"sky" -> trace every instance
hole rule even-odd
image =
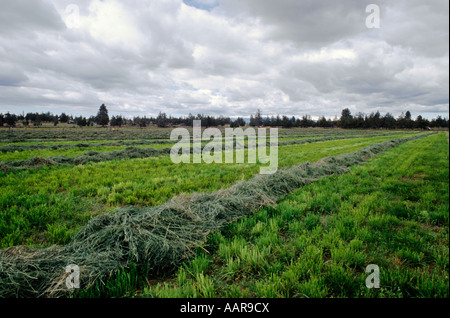
[[[429,118],[449,117],[449,0],[149,0],[0,0],[0,113],[47,112],[89,116],[96,114],[101,104],[106,104],[111,115],[136,116],[156,116],[160,112],[175,116],[186,116],[190,113],[218,116],[247,117],[260,109],[263,115],[313,116],[339,117],[343,108],[349,108],[352,114],[377,112],[397,116],[409,110],[414,118],[419,115]],[[375,4],[376,9],[366,10],[369,4]]]

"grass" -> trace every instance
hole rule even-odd
[[[76,141],[99,140],[128,140],[151,139],[170,139],[170,129],[166,129],[153,127],[149,127],[144,129],[139,129],[128,127],[124,127],[120,129],[116,129],[95,127],[87,127],[81,128],[64,126],[58,127],[28,128],[0,129],[0,143],[15,143],[32,141],[36,142],[49,141]]]
[[[14,144],[30,142],[64,142],[68,141],[123,140],[128,140],[169,139],[172,128],[163,128],[149,127],[141,129],[140,128],[124,127],[117,129],[94,127],[79,128],[63,125],[56,127],[28,128],[15,128],[10,130],[6,128],[0,128],[0,146],[14,143]],[[303,137],[335,135],[365,135],[382,132],[395,133],[395,131],[365,130],[353,130],[310,128],[299,128],[283,129],[279,128],[279,137]],[[408,131],[397,131],[401,133],[412,133]],[[191,131],[193,127],[184,127]],[[223,131],[224,127],[219,128]]]
[[[151,148],[156,149],[171,148],[175,141],[158,139],[156,140],[132,140],[110,141],[105,140],[101,141],[91,141],[83,143],[79,141],[53,142],[42,142],[38,143],[32,142],[23,142],[8,144],[0,147],[0,162],[10,162],[30,159],[35,157],[48,158],[62,156],[70,158],[76,157],[82,155],[88,151],[104,152],[108,152],[125,149],[127,146],[131,146],[141,148]],[[307,137],[286,135],[279,136],[279,142],[281,146],[284,143],[299,141],[306,139],[308,140],[326,141],[327,138],[345,138],[383,137],[387,136],[396,137],[404,136],[406,133],[392,132],[387,132],[366,134],[330,135],[320,135]],[[208,144],[208,141],[203,141],[202,145]],[[244,144],[248,144],[247,139]]]
[[[24,160],[36,157],[44,158],[48,158],[60,156],[64,156],[69,158],[73,158],[84,154],[91,151],[102,153],[111,152],[119,150],[124,150],[129,146],[100,146],[91,148],[76,147],[67,149],[49,149],[31,150],[19,151],[8,153],[0,153],[0,162],[17,161]],[[142,145],[132,146],[135,148],[147,148],[158,149],[171,148],[174,144],[156,144],[152,145]]]
[[[196,257],[180,267],[176,273],[155,277],[137,271],[134,266],[120,269],[106,280],[97,282],[89,289],[80,291],[77,297],[156,297],[163,298],[194,297],[199,298],[286,297],[448,297],[449,246],[448,219],[449,204],[448,187],[448,136],[441,134],[408,142],[389,151],[361,166],[353,167],[349,174],[327,178],[298,190],[271,207],[263,208],[253,215],[242,219],[210,235],[206,245],[198,249]],[[152,158],[108,161],[77,166],[46,167],[0,174],[0,248],[17,245],[42,246],[65,243],[93,216],[112,211],[117,207],[131,205],[151,206],[160,204],[181,193],[214,191],[258,174],[260,164],[227,165],[223,164],[173,164],[166,155]],[[382,132],[375,137],[373,132],[351,131],[350,135],[358,138],[327,141],[298,145],[287,145],[279,148],[280,169],[305,161],[315,161],[323,157],[351,152],[374,143],[404,136],[405,132]],[[67,144],[76,144],[79,139],[101,138],[102,142],[123,138],[125,132],[106,132],[93,130],[81,130],[79,138],[66,132]],[[31,137],[61,144],[53,138],[61,137],[58,132],[48,135],[34,131],[11,133],[0,131],[3,140],[10,138],[27,142]],[[381,269],[381,289],[365,288],[366,267],[376,263]],[[328,130],[280,130],[285,141],[329,134]],[[129,138],[167,138],[167,130],[133,132]],[[94,150],[111,151],[111,146],[99,146]],[[46,154],[42,148],[38,154],[53,156],[53,148]],[[332,133],[345,136],[346,131],[339,130]],[[87,151],[74,147],[64,151]]]
[[[217,190],[229,186],[242,179],[247,180],[258,172],[260,164],[173,164],[168,155],[150,158],[103,162],[76,166],[45,167],[5,174],[0,172],[0,248],[18,245],[41,245],[64,244],[68,242],[73,234],[92,216],[110,211],[116,207],[133,205],[152,206],[163,203],[177,194]],[[279,164],[281,168],[306,161],[315,161],[326,156],[336,155],[357,150],[373,143],[389,140],[399,136],[370,137],[320,142],[301,145],[284,146],[279,148]]]
[[[199,249],[196,257],[181,268],[175,276],[166,277],[166,281],[141,283],[141,291],[135,294],[139,297],[307,297],[311,298],[336,297],[402,298],[407,297],[449,297],[449,291],[449,193],[449,155],[447,137],[442,133],[427,138],[411,141],[392,149],[363,165],[352,168],[350,173],[320,180],[289,195],[273,207],[263,208],[254,215],[240,220],[218,232],[211,234],[205,250]],[[367,274],[364,270],[370,263],[380,266],[380,289],[369,289],[364,285]]]

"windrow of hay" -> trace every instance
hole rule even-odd
[[[162,144],[174,144],[179,141],[173,140],[161,140],[156,139],[152,140],[120,140],[97,143],[81,142],[74,144],[47,144],[37,143],[20,145],[12,144],[0,146],[0,152],[4,153],[13,152],[17,152],[48,149],[55,150],[62,149],[85,148],[91,148],[115,146],[140,146]],[[345,134],[335,136],[337,132],[333,132],[333,136],[323,134],[313,135],[307,135],[309,138],[302,140],[309,140],[306,142],[310,142],[319,138],[324,138],[321,140],[329,140],[349,138],[359,138],[361,137],[360,133],[356,132],[353,134],[349,134],[346,130]],[[387,136],[395,134],[398,134],[398,132],[387,131],[389,132],[364,133],[363,137],[382,136]],[[280,135],[279,139],[288,138],[305,138],[305,135]],[[292,140],[290,141],[286,141],[286,144],[291,144],[292,142],[303,141],[299,140]]]
[[[79,141],[84,142],[88,140],[143,140],[166,139],[170,138],[170,131],[166,128],[159,128],[153,127],[150,129],[137,129],[134,127],[129,128],[113,129],[102,128],[89,128],[85,129],[73,128],[27,128],[23,129],[21,128],[8,130],[4,129],[0,129],[0,142],[5,143],[13,143],[34,141],[38,142],[51,141]]]
[[[66,165],[76,165],[85,164],[91,162],[98,162],[127,159],[140,158],[145,158],[170,154],[171,148],[156,149],[152,148],[126,147],[128,148],[108,152],[88,151],[76,157],[58,156],[45,158],[35,157],[24,160],[0,162],[0,171],[8,172],[8,171],[29,169],[34,168],[38,168],[43,166]]]
[[[65,270],[66,266],[73,264],[79,266],[81,288],[87,288],[99,279],[106,279],[117,270],[134,264],[140,269],[155,275],[163,271],[175,270],[183,261],[193,256],[196,248],[203,245],[209,233],[220,230],[224,226],[265,206],[274,204],[285,195],[302,186],[324,177],[336,174],[346,173],[352,165],[358,164],[386,150],[409,140],[425,136],[421,135],[371,145],[355,152],[322,159],[314,164],[303,163],[270,175],[258,175],[246,182],[240,182],[229,188],[210,193],[197,193],[189,195],[181,195],[159,206],[144,208],[121,208],[111,213],[95,217],[80,231],[76,234],[68,245],[37,249],[22,247],[13,247],[0,251],[0,297],[63,297],[69,295],[70,291],[65,284],[68,275]]]
[[[5,129],[0,129],[0,143],[39,142],[78,141],[84,143],[88,141],[109,140],[107,141],[134,140],[141,140],[170,139],[171,129],[151,127],[150,129],[136,129],[136,127],[123,127],[119,129],[93,128],[82,129],[74,128],[51,128],[13,129],[9,130]],[[349,130],[333,129],[299,128],[290,128],[288,129],[280,129],[280,136],[293,137],[306,137],[340,135],[363,135],[376,133],[380,133],[380,130],[371,130],[361,129]],[[398,131],[382,131],[383,134],[392,133],[398,133]],[[414,131],[402,131],[402,133],[414,133]],[[185,128],[192,131],[192,127],[185,126]],[[220,131],[224,131],[225,127],[219,127]]]
[[[91,162],[98,162],[139,158],[145,158],[171,154],[172,148],[167,147],[162,149],[144,148],[130,146],[124,148],[125,149],[106,152],[99,152],[90,150],[76,157],[58,156],[44,158],[40,157],[34,157],[26,160],[8,161],[0,162],[0,171],[7,172],[17,170],[22,170],[43,167],[43,166],[66,165],[76,165],[85,164]],[[330,137],[310,138],[294,140],[290,140],[277,142],[278,146],[296,145],[309,143],[348,139],[361,138],[361,136],[328,136]],[[120,142],[116,145],[143,145],[161,143],[177,143],[174,141],[170,142],[157,140],[150,141],[146,140],[140,141]],[[65,148],[75,147],[82,148],[88,148],[94,145],[88,144],[66,145],[58,145]],[[7,152],[16,147],[22,146],[5,146],[0,150]],[[24,149],[34,149],[32,144],[24,147]],[[267,146],[276,145],[273,142],[267,141]],[[224,149],[229,149],[231,145],[227,144]],[[383,134],[377,134],[373,136],[379,137],[384,135]],[[192,154],[194,151],[194,147],[190,146]],[[246,143],[242,148],[249,148]],[[364,136],[365,137],[371,137],[372,135]],[[44,144],[39,146],[46,147]],[[51,148],[56,146],[47,146]],[[236,140],[234,144],[238,142]]]
[[[132,141],[134,140],[127,141],[119,140],[121,141],[116,141],[97,143],[90,143],[86,142],[73,144],[43,144],[39,143],[23,145],[8,145],[0,147],[0,152],[6,153],[11,152],[19,152],[33,150],[38,150],[49,149],[54,150],[61,149],[84,148],[109,147],[107,146],[135,146],[144,145],[167,144],[172,144],[178,141],[166,140],[140,140]]]

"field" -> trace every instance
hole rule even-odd
[[[279,173],[308,162],[313,164],[300,167],[313,172],[327,162],[326,171],[301,177],[306,180],[303,185],[274,188],[263,203],[254,200],[254,208],[236,207],[240,214],[213,228],[203,229],[189,251],[171,246],[160,248],[166,251],[157,266],[144,266],[139,257],[123,257],[97,279],[91,281],[70,297],[228,297],[237,298],[348,297],[448,297],[449,241],[448,230],[449,201],[448,192],[448,136],[443,132],[431,134],[418,131],[311,129],[286,129],[279,132]],[[20,246],[25,246],[33,251],[50,251],[72,245],[99,222],[133,209],[150,210],[196,193],[215,195],[239,185],[251,185],[263,164],[173,164],[168,153],[175,142],[170,140],[170,129],[157,129],[43,128],[0,130],[0,249],[0,258],[12,268],[19,267],[25,273],[13,281],[9,272],[0,272],[0,296],[37,296],[25,289],[12,292],[10,287],[23,280],[30,269],[21,267]],[[366,266],[373,263],[380,267],[380,289],[368,289],[365,284]],[[337,156],[351,160],[347,165],[326,158]],[[153,261],[157,252],[150,253],[149,247],[144,255]],[[267,180],[275,186],[287,177]],[[364,156],[365,149],[371,149],[376,156]],[[375,153],[377,143],[386,146]],[[169,226],[175,226],[169,222],[165,234],[169,238]],[[124,254],[133,252],[128,244]],[[182,235],[182,223],[177,224]]]

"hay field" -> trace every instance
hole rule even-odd
[[[172,145],[169,129],[66,129],[61,132],[54,129],[0,130],[0,286],[0,297],[315,297],[395,297],[448,296],[448,225],[448,148],[443,148],[447,138],[444,133],[430,135],[412,131],[374,131],[311,129],[280,129],[279,150],[279,172],[267,179],[257,175],[262,164],[173,164],[168,151]],[[80,264],[82,289],[69,293],[62,284],[66,274],[57,270],[67,262]],[[369,290],[364,286],[365,266],[377,262],[382,268],[383,289]]]

